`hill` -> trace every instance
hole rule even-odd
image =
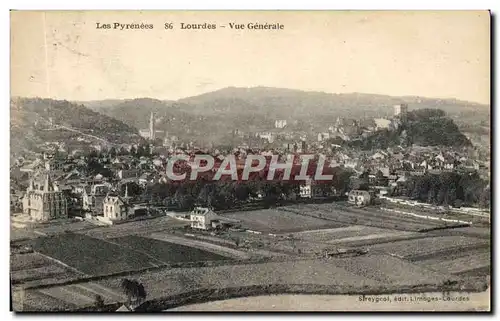
[[[15,98],[10,100],[11,125],[11,149],[12,153],[24,151],[37,151],[42,143],[54,141],[61,142],[67,145],[85,145],[80,142],[95,143],[115,143],[141,141],[137,129],[111,117],[93,111],[83,106],[66,101],[35,98]]]
[[[152,112],[159,114],[166,110],[169,106],[169,101],[161,101],[156,99],[146,98],[138,98],[134,99],[121,101],[107,108],[100,107],[98,111],[104,114],[117,119],[127,124],[136,128],[148,128],[149,124],[150,114]]]
[[[275,119],[314,120],[329,122],[337,116],[357,118],[366,117],[379,117],[392,115],[393,111],[392,106],[403,102],[408,104],[410,110],[425,108],[437,108],[446,112],[450,117],[475,118],[487,121],[489,117],[489,106],[453,99],[439,99],[410,96],[397,97],[382,95],[357,93],[335,94],[320,92],[264,87],[241,88],[235,87],[230,87],[219,90],[181,99],[177,101],[164,101],[148,98],[142,98],[117,102],[112,100],[83,102],[86,106],[115,117],[124,112],[130,114],[131,120],[143,122],[152,110],[157,111],[173,108],[192,115],[214,116],[219,115],[227,117],[257,115]],[[139,113],[136,109],[141,109]],[[134,113],[138,113],[136,118]]]
[[[421,146],[443,146],[466,147],[471,146],[471,142],[459,129],[452,119],[448,118],[445,112],[439,109],[420,109],[408,112],[408,120],[400,125],[396,130],[383,129],[375,132],[371,135],[360,140],[356,140],[349,142],[340,142],[351,147],[356,147],[369,150],[374,149],[383,149],[400,145],[410,145],[415,144]]]
[[[393,105],[407,102],[410,110],[438,108],[446,112],[449,118],[472,126],[489,124],[490,111],[488,106],[454,99],[438,99],[408,96],[404,97],[396,97],[381,95],[355,93],[345,94],[336,94],[278,88],[261,87],[247,88],[229,87],[215,91],[174,101],[164,101],[148,98],[124,100],[110,106],[110,100],[99,103],[95,101],[88,103],[101,112],[137,128],[147,128],[151,111],[157,114],[157,129],[166,131],[171,135],[181,136],[188,139],[212,141],[222,139],[236,129],[246,132],[251,131],[264,131],[274,127],[274,119],[287,119],[289,128],[299,131],[313,132],[326,129],[339,117],[360,119],[364,118],[389,116],[393,114]]]
[[[489,115],[489,108],[485,105],[453,99],[439,99],[410,96],[397,97],[382,95],[357,93],[335,94],[320,92],[264,87],[245,88],[229,87],[224,89],[178,100],[193,106],[190,112],[216,112],[220,111],[238,113],[245,112],[251,105],[253,112],[281,118],[304,117],[312,117],[316,115],[327,115],[359,118],[364,116],[369,117],[378,117],[393,114],[392,106],[401,103],[408,103],[409,109],[434,108],[441,109],[450,115],[471,113],[472,112],[485,114]]]

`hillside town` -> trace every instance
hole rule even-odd
[[[152,282],[164,276],[157,276],[171,267],[180,280],[193,277],[185,274],[191,267],[196,267],[197,278],[212,280],[206,286],[217,289],[214,279],[206,277],[207,265],[218,271],[242,261],[243,272],[260,284],[256,289],[241,288],[245,283],[231,277],[232,286],[253,293],[267,292],[270,280],[275,280],[266,271],[303,262],[324,270],[323,260],[336,264],[359,257],[369,257],[350,277],[349,283],[359,279],[366,269],[374,269],[373,260],[393,260],[392,265],[411,270],[431,262],[448,277],[434,284],[437,289],[456,287],[447,267],[451,265],[458,275],[472,275],[466,283],[456,283],[476,290],[489,275],[488,237],[490,220],[490,155],[485,149],[468,143],[423,146],[412,142],[411,122],[426,126],[435,122],[442,125],[445,115],[439,110],[416,109],[410,112],[406,104],[394,105],[392,117],[365,119],[336,118],[320,132],[294,131],[293,120],[277,119],[271,129],[247,133],[235,127],[228,135],[229,142],[215,146],[203,146],[157,129],[155,113],[150,112],[148,129],[138,130],[145,142],[137,144],[111,144],[84,134],[73,134],[70,140],[53,141],[39,146],[41,151],[16,156],[11,165],[11,246],[14,284],[25,294],[22,309],[125,311],[165,309],[166,303],[153,307],[148,299],[168,298],[171,294],[186,293],[184,286],[169,294],[164,291],[172,285]],[[447,233],[448,228],[458,229],[472,226],[482,232]],[[266,165],[248,174],[248,167],[259,166],[253,163],[257,156],[266,160]],[[283,165],[292,160],[288,179],[286,166],[271,171],[273,159]],[[139,273],[140,279],[119,278],[123,271]],[[411,250],[412,255],[391,248],[401,243]],[[392,282],[397,290],[412,280],[408,278]],[[226,166],[227,159],[235,159],[234,177]],[[187,174],[184,180],[173,179],[170,171]],[[199,157],[212,161],[211,168],[203,167]],[[411,240],[422,237],[429,245],[421,246]],[[416,260],[418,264],[406,268],[400,264]],[[383,271],[388,279],[395,277],[390,268]],[[430,272],[423,268],[420,278],[428,278]],[[304,291],[319,291],[316,286],[307,286]],[[330,178],[319,181],[318,171]],[[471,261],[470,265],[458,264],[465,258]],[[96,280],[84,281],[89,275],[98,276]],[[451,130],[443,134],[462,135]],[[445,259],[437,259],[440,253],[446,253]],[[250,270],[257,263],[260,272]],[[302,269],[294,275],[305,274],[307,269]],[[436,254],[425,254],[428,247]],[[45,122],[49,129],[57,124]],[[304,156],[309,159],[303,170]],[[330,282],[321,276],[318,282]],[[201,295],[195,291],[187,297]],[[64,267],[51,259],[65,263]],[[68,291],[77,296],[65,296]]]
[[[295,195],[287,195],[287,199],[309,199],[317,197],[345,197],[353,187],[353,181],[367,179],[368,185],[362,188],[379,195],[408,196],[403,193],[410,178],[433,174],[456,173],[463,175],[476,175],[480,180],[489,181],[490,170],[489,159],[480,156],[477,149],[469,148],[406,146],[398,146],[367,151],[350,148],[333,143],[335,139],[350,141],[377,130],[393,130],[406,121],[409,106],[403,104],[394,106],[394,116],[390,118],[372,119],[373,126],[363,127],[355,120],[337,118],[327,132],[317,134],[317,139],[308,139],[299,133],[286,131],[287,120],[276,120],[275,127],[268,132],[254,133],[266,141],[266,145],[285,140],[282,145],[251,147],[247,145],[239,145],[227,150],[220,150],[216,148],[204,149],[189,142],[166,136],[162,145],[154,145],[158,133],[155,129],[154,113],[151,113],[150,127],[146,137],[152,143],[145,145],[122,145],[118,147],[92,146],[90,150],[75,150],[69,153],[57,142],[47,144],[46,151],[31,158],[17,158],[11,169],[11,209],[13,214],[21,212],[37,222],[70,217],[79,217],[109,224],[144,215],[157,215],[180,206],[176,200],[180,193],[169,195],[163,192],[161,198],[152,196],[152,187],[168,189],[169,179],[166,175],[166,167],[170,156],[182,154],[191,156],[203,153],[221,159],[229,154],[235,155],[240,163],[249,155],[279,155],[312,153],[327,156],[330,161],[329,167],[347,172],[344,181],[330,182],[331,187],[325,195],[325,186],[319,186],[313,182],[306,182],[292,191]],[[483,200],[481,206],[486,209],[489,201]],[[469,200],[459,199],[460,203],[469,202]],[[455,205],[454,200],[444,205]],[[471,207],[481,205],[476,201]],[[486,198],[489,191],[480,196]],[[244,135],[236,130],[235,135]],[[488,184],[483,189],[490,189]]]
[[[492,132],[490,68],[491,11],[303,11],[291,10],[263,11],[83,11],[10,10],[11,58],[9,157],[10,216],[9,247],[10,306],[13,312],[130,312],[217,311],[491,311],[493,185],[491,155]],[[218,28],[183,28],[202,23]],[[247,27],[279,25],[277,29]]]

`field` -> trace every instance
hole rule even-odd
[[[390,256],[366,256],[368,257],[322,260],[304,260],[256,264],[244,264],[210,267],[165,269],[134,276],[145,285],[149,298],[158,298],[176,294],[199,288],[222,288],[242,286],[273,284],[292,284],[327,285],[341,289],[348,287],[359,288],[377,286],[428,284],[440,284],[450,277],[437,272],[432,272]],[[108,278],[98,282],[81,283],[78,288],[74,285],[57,286],[43,289],[27,290],[25,294],[25,304],[33,309],[43,309],[40,296],[48,297],[48,300],[61,300],[65,305],[78,306],[92,305],[93,295],[89,288],[105,288],[106,300],[113,301],[120,293],[120,278]]]
[[[52,235],[68,232],[84,231],[85,230],[94,228],[96,226],[91,223],[84,221],[79,222],[74,222],[58,224],[48,225],[50,224],[44,224],[35,229],[39,234]]]
[[[123,237],[115,239],[112,239],[113,242],[132,249],[137,252],[144,253],[162,262],[166,263],[189,262],[223,260],[228,258],[220,255],[195,248],[177,244],[162,241],[155,239],[136,236],[132,235],[132,236]]]
[[[123,237],[121,236],[135,235],[165,230],[187,225],[188,223],[169,217],[158,217],[151,219],[134,221],[107,227],[100,227],[87,230],[77,231],[80,233],[90,237],[103,239],[116,238]]]
[[[224,256],[188,246],[167,242],[156,239],[133,235],[112,239],[102,240],[80,234],[66,233],[57,236],[37,238],[34,242],[34,249],[42,253],[58,260],[88,275],[101,275],[126,271],[132,271],[162,265],[168,263],[207,261],[229,259]]]
[[[326,286],[341,290],[356,288],[385,287],[413,287],[425,284],[441,285],[448,280],[484,281],[488,279],[491,265],[489,229],[481,227],[457,227],[441,222],[386,212],[376,208],[354,208],[339,204],[300,204],[283,208],[225,213],[220,216],[240,221],[243,229],[261,232],[241,231],[227,231],[211,235],[207,232],[179,229],[185,222],[168,217],[126,223],[113,226],[88,228],[85,224],[45,226],[45,233],[56,235],[40,236],[30,241],[36,253],[11,256],[11,276],[16,282],[30,285],[55,283],[60,279],[73,279],[84,273],[88,275],[108,275],[98,281],[83,281],[77,284],[57,285],[26,290],[23,295],[24,309],[41,310],[64,308],[71,309],[93,305],[96,293],[102,295],[106,303],[123,302],[125,299],[119,287],[122,276],[110,275],[119,272],[130,272],[131,277],[144,283],[149,300],[203,288],[216,289],[245,286],[277,284],[305,284],[309,286]],[[338,249],[359,248],[368,250],[367,254],[358,256],[333,256],[325,259],[323,249],[333,253]],[[165,267],[160,265],[174,263],[227,260],[221,264],[180,265]],[[258,262],[241,261],[258,257]],[[149,271],[138,271],[150,267],[158,267]]]
[[[223,214],[222,216],[241,221],[243,227],[251,230],[268,233],[283,233],[323,228],[330,228],[344,226],[344,224],[341,224],[324,220],[320,218],[303,216],[290,212],[283,211],[275,209],[267,209],[265,210],[246,211],[240,212]]]
[[[94,305],[96,295],[100,295],[104,299],[104,303],[107,304],[118,302],[125,302],[126,296],[120,291],[115,291],[93,282],[86,282],[88,283],[66,285],[62,286],[56,286],[34,290],[27,290],[18,295],[22,297],[23,311],[45,311],[51,307],[56,307],[60,309],[75,309],[84,306]]]
[[[44,254],[61,261],[70,266],[86,274],[93,275],[98,275],[130,270],[135,270],[147,267],[151,267],[162,263],[142,253],[125,249],[116,244],[82,235],[69,233],[56,236],[39,238],[34,241],[34,249]]]
[[[326,203],[324,204],[301,204],[280,208],[284,211],[288,211],[312,218],[319,218],[333,222],[342,225],[363,225],[397,230],[410,231],[419,231],[454,226],[458,224],[439,221],[431,220],[395,213],[383,211],[374,207],[364,208],[358,208],[339,203]]]
[[[388,239],[388,238],[395,239],[403,237],[406,238],[410,238],[414,236],[420,235],[419,233],[384,229],[373,227],[356,225],[340,228],[301,232],[293,234],[296,239],[315,242],[334,244],[353,242],[358,241]]]
[[[449,255],[443,258],[444,257],[433,258],[414,262],[414,263],[432,270],[459,275],[468,274],[471,272],[478,272],[482,270],[489,270],[491,263],[491,254],[489,249],[482,249],[484,250],[459,252],[453,253],[456,255]]]
[[[13,284],[22,284],[26,285],[41,284],[41,283],[48,284],[57,280],[74,279],[80,275],[80,274],[38,253],[29,253],[27,254],[12,254],[10,258],[10,276]]]
[[[409,240],[373,245],[371,249],[376,250],[380,250],[386,253],[400,257],[403,257],[412,260],[419,260],[419,258],[423,258],[439,255],[442,259],[447,252],[463,252],[467,249],[472,249],[489,247],[489,242],[481,239],[459,236],[437,236],[420,239]]]

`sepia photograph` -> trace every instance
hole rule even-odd
[[[11,310],[15,312],[298,312],[422,312],[490,312],[492,262],[491,189],[491,50],[492,15],[489,10],[441,11],[292,11],[214,11],[164,10],[104,11],[10,10],[10,229],[9,266]]]

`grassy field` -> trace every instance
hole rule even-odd
[[[35,228],[36,231],[47,235],[58,234],[63,233],[67,231],[71,231],[74,232],[84,230],[95,228],[95,225],[89,222],[85,221],[77,222],[72,222],[57,224],[42,226]]]
[[[309,241],[333,243],[344,242],[374,238],[384,238],[393,236],[406,235],[408,236],[417,234],[415,232],[395,231],[397,230],[384,229],[373,227],[357,225],[353,225],[351,226],[338,228],[313,231],[309,231],[294,233],[295,238]]]
[[[419,256],[424,256],[427,258],[434,256],[431,254],[436,253],[437,258],[443,259],[447,251],[454,253],[459,253],[468,247],[484,246],[488,246],[488,241],[481,239],[462,236],[437,236],[435,237],[431,237],[412,240],[406,240],[382,244],[373,245],[371,249],[376,250],[380,250],[386,253],[396,255],[400,257],[415,257],[416,261]]]
[[[299,204],[284,207],[280,209],[284,211],[289,211],[313,218],[320,218],[347,225],[363,225],[388,229],[408,231],[417,231],[425,229],[454,226],[457,224],[431,220],[395,213],[383,211],[375,207],[358,208],[341,203],[326,203],[324,204]]]
[[[319,218],[303,216],[294,213],[282,211],[274,209],[266,209],[264,210],[248,211],[232,213],[226,213],[220,216],[227,217],[233,219],[240,220],[244,228],[261,232],[270,233],[283,233],[301,231],[312,229],[329,228],[339,227],[345,225],[325,220]]]
[[[311,284],[336,286],[340,289],[348,287],[363,287],[392,285],[439,284],[451,278],[449,275],[429,271],[423,268],[393,257],[372,255],[361,257],[325,260],[321,259],[279,262],[272,262],[257,264],[243,264],[212,267],[163,269],[158,271],[153,271],[132,276],[144,284],[149,299],[159,298],[201,288],[207,288],[220,289],[230,287],[272,284]],[[98,282],[81,283],[79,290],[73,285],[60,286],[36,290],[27,290],[25,296],[27,302],[31,305],[38,304],[30,298],[40,296],[40,291],[52,299],[56,298],[63,301],[68,305],[84,306],[90,304],[93,297],[89,287],[99,286],[107,289],[107,300],[111,300],[112,293],[120,294],[120,278],[108,278]]]
[[[43,283],[48,283],[59,280],[67,280],[76,278],[79,274],[56,262],[37,253],[30,253],[28,254],[12,254],[10,258],[10,276],[13,283],[18,284],[31,285]]]
[[[106,239],[124,237],[124,236],[141,234],[170,229],[189,224],[183,221],[177,220],[173,218],[164,216],[150,219],[135,221],[119,224],[107,227],[100,227],[84,231],[79,231],[79,233],[95,238]]]
[[[52,264],[51,260],[39,254],[35,253],[30,253],[26,254],[15,254],[10,256],[11,271],[30,269],[46,266]]]
[[[143,253],[146,253],[165,263],[189,262],[206,261],[223,260],[228,258],[217,254],[186,246],[162,241],[155,239],[132,235],[130,236],[112,239],[112,242],[131,248],[136,251]]]
[[[86,274],[97,275],[123,271],[132,270],[136,270],[141,268],[154,266],[159,263],[145,254],[123,248],[118,245],[83,235],[70,233],[67,233],[56,236],[39,238],[34,241],[34,249],[42,253],[58,260]]]

